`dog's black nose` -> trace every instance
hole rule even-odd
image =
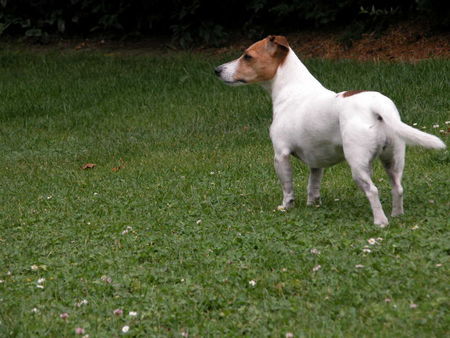
[[[222,67],[221,66],[217,66],[219,67],[216,67],[214,71],[217,76],[220,76],[222,71]]]

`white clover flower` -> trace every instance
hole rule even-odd
[[[35,307],[30,311],[33,313],[37,313],[40,311]]]
[[[129,314],[129,316],[134,317],[136,317],[138,314],[138,312],[132,311],[130,311]]]
[[[122,331],[123,333],[127,333],[129,331],[130,327],[127,325],[126,325],[122,327]]]
[[[113,312],[113,314],[117,316],[121,316],[123,314],[123,310],[119,308],[117,310],[116,308]]]
[[[371,249],[367,247],[365,247],[361,250],[365,253],[370,253],[371,251]]]
[[[356,267],[354,268],[364,268],[364,265],[360,264],[358,264],[354,266]]]
[[[433,128],[439,128],[439,124],[435,124],[434,123]]]
[[[79,327],[75,329],[75,334],[79,335],[83,335],[85,333],[85,329],[80,327]]]
[[[321,269],[321,265],[317,265],[311,270],[314,272],[316,272]]]
[[[127,226],[125,230],[123,232],[122,230],[122,235],[128,234],[129,232],[133,230],[134,229],[130,226]]]
[[[103,275],[102,277],[101,275],[101,280],[106,283],[110,283],[112,282],[112,278],[105,275]]]
[[[412,227],[411,230],[416,230],[420,228],[418,227],[420,226],[416,225]]]
[[[77,307],[81,307],[83,305],[87,305],[88,303],[89,302],[85,299],[81,300],[83,301],[78,302],[75,304]]]
[[[44,289],[44,287],[43,283],[45,282],[45,278],[39,278],[37,281],[37,283],[36,287],[42,289]]]
[[[196,224],[201,224],[202,222],[202,220],[200,219],[196,221]]]
[[[410,303],[410,308],[413,309],[417,308],[419,306],[416,304],[412,303],[411,305]]]
[[[376,240],[373,238],[371,238],[366,241],[371,245],[375,245],[376,244]]]
[[[316,249],[317,248],[312,248],[310,251],[311,254],[319,255],[320,254],[320,250]]]
[[[60,318],[65,320],[66,319],[70,316],[69,315],[67,312],[62,313],[60,314]]]
[[[256,281],[254,280],[250,280],[249,283],[249,285],[254,286],[256,285]]]
[[[36,271],[40,268],[36,265],[32,265],[31,268],[32,271]]]

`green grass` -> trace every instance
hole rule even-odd
[[[381,337],[441,337],[449,333],[448,299],[449,289],[449,153],[408,148],[404,180],[406,213],[383,230],[373,225],[368,202],[353,182],[346,163],[328,169],[324,176],[321,208],[306,208],[306,167],[295,163],[297,207],[286,213],[274,212],[281,199],[281,190],[272,166],[272,149],[268,134],[272,110],[269,99],[259,87],[228,88],[213,77],[213,67],[230,58],[181,53],[165,55],[130,56],[95,53],[31,53],[9,50],[0,52],[0,281],[0,336],[73,336],[79,326],[91,337],[113,337],[122,335],[122,326],[129,325],[128,336],[212,336],[285,336],[289,331],[296,337],[376,336]],[[326,86],[334,90],[367,89],[383,91],[396,102],[405,120],[438,135],[450,118],[450,60],[433,60],[412,64],[309,60],[305,63]],[[386,213],[390,212],[390,188],[380,165],[376,164],[374,174]],[[95,169],[80,170],[85,163],[96,163]],[[379,244],[369,245],[368,239],[381,237]],[[121,317],[113,314],[114,309],[124,309]],[[363,253],[364,246],[370,245],[371,253]],[[128,315],[129,311],[139,312],[135,318]],[[39,289],[39,278],[46,278]],[[74,305],[85,299],[88,304]],[[66,311],[68,319],[59,318]]]

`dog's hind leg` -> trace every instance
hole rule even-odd
[[[374,224],[384,227],[388,224],[388,220],[383,210],[379,197],[378,189],[374,184],[371,178],[372,164],[373,160],[382,152],[382,148],[386,141],[386,137],[382,129],[379,128],[380,120],[373,120],[372,116],[362,111],[357,114],[366,118],[354,118],[355,111],[350,110],[341,114],[341,134],[342,138],[344,155],[351,169],[353,179],[364,193],[369,201],[372,211]]]
[[[344,153],[347,161],[351,168],[353,178],[359,187],[365,194],[370,203],[373,215],[374,224],[384,227],[388,224],[388,220],[383,210],[379,197],[378,189],[374,184],[371,178],[371,164],[377,153],[377,149],[372,146],[377,143],[375,140],[375,136],[366,133],[366,143],[360,142],[361,143],[354,142],[347,142],[344,136]]]
[[[323,168],[310,168],[310,173],[309,177],[307,191],[308,189],[307,196],[307,205],[312,206],[310,205],[320,204],[320,185],[323,174]]]
[[[274,162],[275,169],[280,181],[281,185],[282,185],[283,197],[282,205],[278,206],[278,210],[288,209],[293,206],[294,202],[294,195],[292,177],[292,169],[289,157],[290,157],[290,154],[286,152],[282,152],[280,153],[275,153]]]
[[[380,156],[380,159],[390,179],[392,187],[392,216],[396,216],[404,214],[403,207],[403,188],[401,184],[404,166],[405,149],[405,145],[402,141],[398,141],[392,145],[391,145],[384,149]]]
[[[362,191],[364,192],[370,203],[373,215],[374,224],[384,227],[388,224],[388,220],[383,210],[379,197],[378,190],[371,179],[370,174],[370,170],[368,167],[364,168],[357,167],[351,165],[352,174],[353,178]]]

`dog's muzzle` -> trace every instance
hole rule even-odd
[[[216,76],[220,77],[222,73],[223,69],[223,65],[216,67],[214,70]]]
[[[219,66],[214,69],[215,75],[217,76],[223,81],[227,84],[232,85],[239,85],[244,84],[247,82],[243,80],[235,80],[226,67],[229,64],[224,64]]]

